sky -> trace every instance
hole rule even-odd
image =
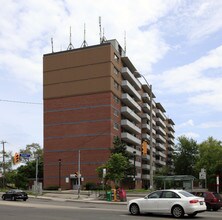
[[[84,23],[86,28],[86,41],[89,46],[99,44],[99,17],[101,17],[102,30],[106,39],[116,39],[124,47],[124,35],[126,40],[126,51],[127,55],[137,69],[147,80],[151,84],[156,97],[155,101],[161,103],[166,111],[166,116],[172,119],[175,124],[175,138],[184,135],[195,140],[200,143],[211,136],[218,140],[222,141],[222,26],[221,18],[222,12],[222,0],[139,0],[135,1],[125,0],[42,0],[0,0],[0,117],[0,141],[6,141],[5,150],[14,152],[25,148],[27,144],[38,143],[43,147],[43,54],[52,53],[51,37],[53,40],[53,48],[54,52],[66,50],[69,44],[71,26],[72,43],[75,48],[79,48],[82,44],[84,39]]]

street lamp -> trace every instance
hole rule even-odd
[[[61,190],[61,159],[58,160],[59,164],[59,190]]]
[[[142,74],[138,73],[139,76],[142,77],[150,88],[150,113],[151,111],[150,116],[150,189],[153,189],[153,139],[152,141],[153,137],[152,128],[153,128],[152,119],[153,103],[152,105],[153,98],[152,89],[152,85],[149,85],[149,84],[146,79]]]

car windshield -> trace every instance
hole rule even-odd
[[[186,191],[179,191],[179,193],[186,197],[194,197],[194,195]]]

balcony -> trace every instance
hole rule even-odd
[[[150,125],[146,123],[142,123],[142,128],[146,131],[150,131]]]
[[[149,134],[145,133],[142,134],[142,139],[145,140],[150,140],[150,138]]]
[[[129,120],[125,119],[123,120],[121,120],[121,126],[125,129],[129,131],[131,133],[139,134],[141,133],[141,129],[131,122]]]
[[[170,138],[167,138],[168,143],[173,144],[174,144],[174,139]]]
[[[175,132],[174,127],[172,124],[168,124],[167,126],[170,131]]]
[[[162,135],[162,136],[166,136],[166,134],[165,130],[163,130],[160,126],[156,126],[156,133]]]
[[[135,89],[129,82],[130,81],[124,80],[121,85],[123,90],[132,96],[136,101],[140,101],[141,100],[141,96],[140,95]]]
[[[169,137],[174,138],[174,133],[173,132],[168,130],[167,132],[168,136]]]
[[[166,158],[166,153],[160,151],[156,151],[156,155],[162,157],[162,158]]]
[[[155,109],[155,111],[156,115],[162,119],[164,122],[166,120],[166,116],[164,115],[160,109]]]
[[[156,150],[165,151],[166,151],[166,147],[164,145],[160,143],[156,143]]]
[[[126,148],[127,152],[128,152],[134,155],[134,150],[136,152],[136,156],[141,156],[141,151],[138,150],[132,147],[128,146],[126,146]]]
[[[162,135],[157,134],[156,136],[156,140],[157,140],[162,143],[166,143],[166,139],[161,136]]]
[[[141,119],[136,113],[135,114],[133,110],[126,106],[122,107],[121,108],[121,112],[124,117],[130,119],[128,120],[135,121],[137,123],[141,123]]]
[[[146,164],[142,164],[142,169],[146,170],[150,170],[150,165]]]
[[[166,162],[159,159],[160,160],[156,160],[156,164],[157,164],[161,166],[166,166]]]
[[[150,106],[146,103],[142,103],[142,108],[144,112],[149,113],[150,111]]]
[[[127,132],[122,132],[121,135],[121,139],[127,143],[129,143],[135,145],[141,145],[141,140],[131,134]]]
[[[130,107],[130,108],[136,112],[141,112],[141,108],[139,104],[134,100],[133,99],[129,94],[125,93],[123,93],[122,96],[122,102],[126,105]]]
[[[141,116],[141,118],[150,120],[150,118],[149,114],[145,113],[144,112]]]
[[[161,118],[156,118],[156,125],[157,125],[165,129],[166,128],[166,124],[164,122]]]
[[[134,86],[136,90],[140,90],[141,89],[141,85],[137,78],[135,78],[135,77],[127,67],[123,67],[122,70],[122,74],[123,78],[127,80]]]
[[[143,93],[142,96],[143,101],[147,103],[150,103],[150,97],[148,93]]]

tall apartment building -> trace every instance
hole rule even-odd
[[[172,154],[174,142],[174,136],[173,121],[166,117],[164,109],[160,103],[156,103],[150,85],[141,83],[139,79],[141,75],[127,56],[117,40],[110,40],[98,45],[69,50],[55,53],[45,54],[43,58],[44,108],[44,187],[58,186],[64,189],[70,189],[75,188],[77,181],[75,174],[80,168],[83,184],[89,182],[100,182],[95,169],[106,162],[110,155],[110,150],[113,146],[113,140],[116,135],[127,144],[127,151],[134,155],[135,161],[131,161],[135,166],[136,170],[135,183],[137,188],[149,186],[150,182],[150,146],[152,146],[153,158],[153,164],[152,169],[155,174],[156,169],[167,165],[172,166]],[[148,142],[148,154],[144,156],[141,153],[141,144],[144,139]]]

